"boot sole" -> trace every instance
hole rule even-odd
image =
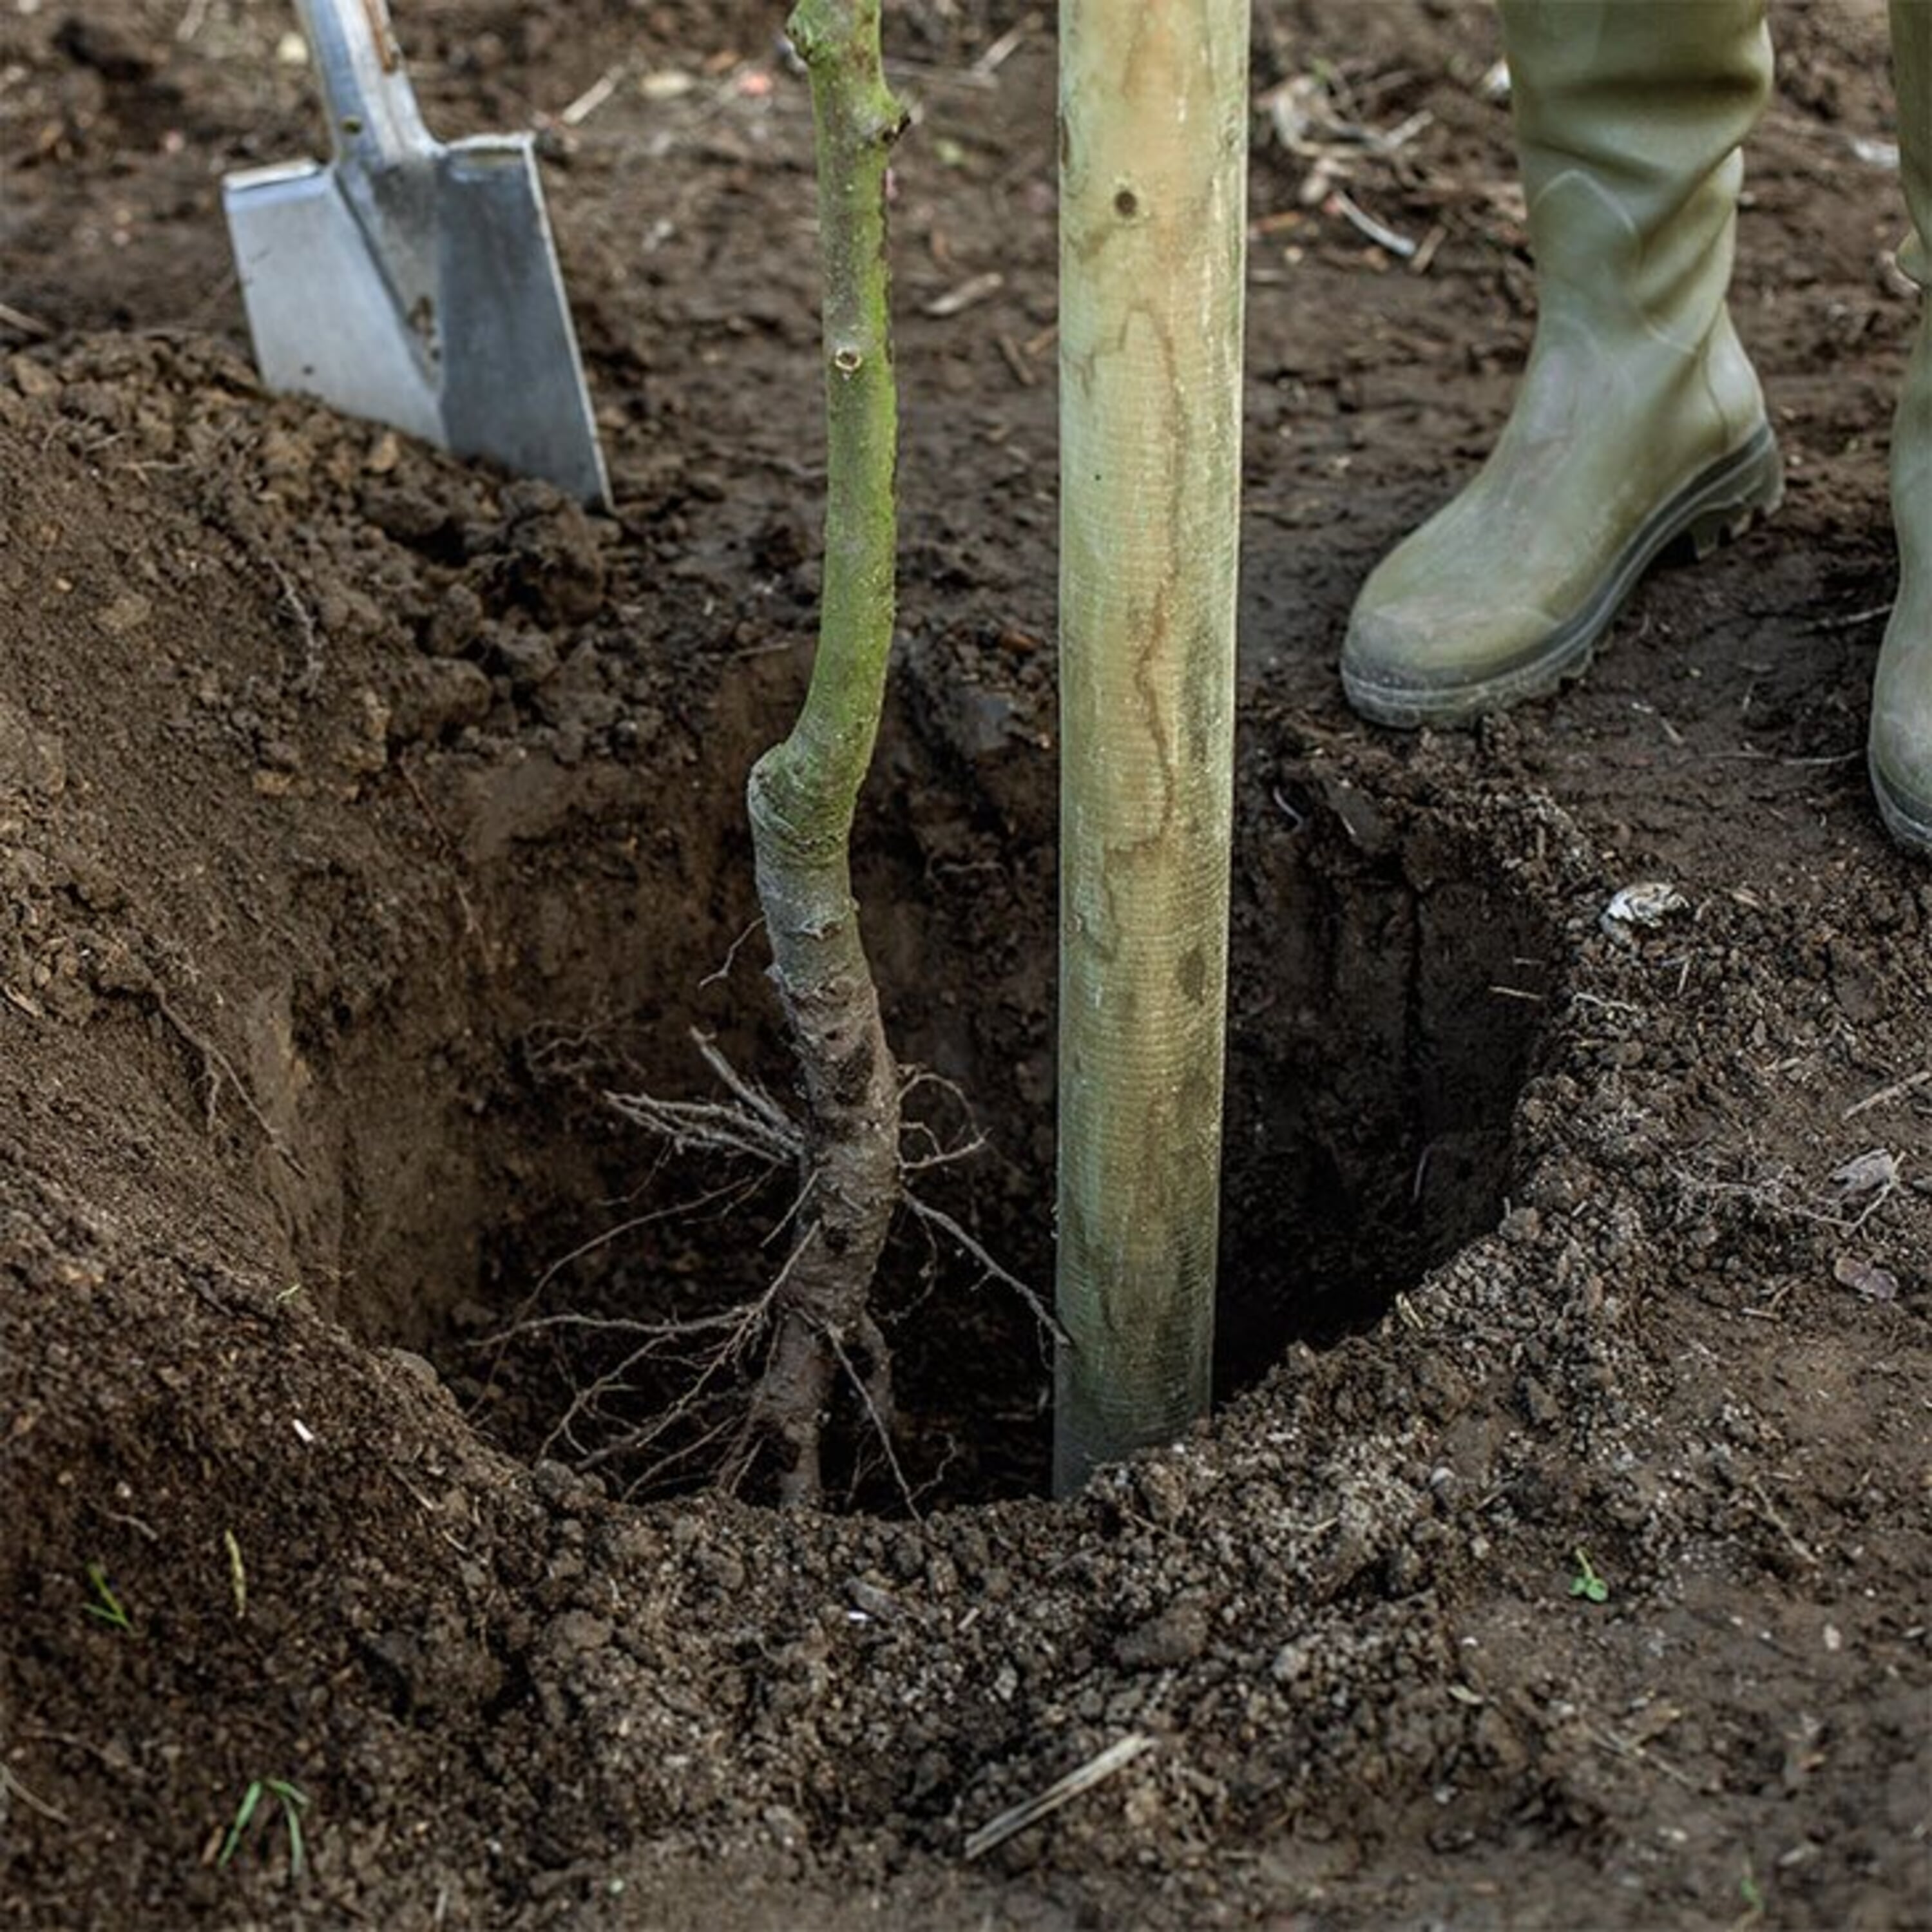
[[[1582,607],[1507,670],[1479,680],[1432,687],[1388,682],[1343,662],[1342,680],[1352,708],[1374,722],[1399,728],[1457,725],[1552,691],[1586,670],[1598,645],[1647,569],[1675,549],[1688,560],[1699,560],[1744,534],[1756,520],[1776,510],[1783,497],[1782,461],[1768,424],[1761,424],[1748,442],[1692,480],[1647,518],[1622,550]]]
[[[1932,857],[1932,806],[1921,800],[1910,800],[1890,783],[1874,761],[1870,764],[1869,776],[1882,820],[1892,838],[1904,848],[1921,856]]]

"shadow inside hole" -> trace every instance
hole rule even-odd
[[[1469,832],[1426,818],[1400,831],[1356,794],[1337,812],[1318,801],[1284,800],[1272,794],[1250,811],[1235,874],[1228,1078],[1215,1378],[1217,1401],[1257,1382],[1292,1342],[1322,1346],[1376,1324],[1405,1288],[1500,1220],[1508,1189],[1513,1109],[1532,1067],[1558,958],[1555,924]]]

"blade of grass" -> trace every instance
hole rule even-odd
[[[254,1780],[249,1784],[216,1860],[218,1868],[226,1868],[233,1856],[262,1796],[264,1788],[262,1780]]]

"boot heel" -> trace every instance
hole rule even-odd
[[[1737,470],[1715,480],[1701,505],[1688,519],[1676,542],[1691,561],[1702,561],[1721,548],[1743,537],[1757,521],[1774,512],[1783,500],[1784,483],[1781,457],[1767,429],[1738,458]]]
[[[1679,540],[1690,562],[1700,562],[1746,535],[1765,512],[1757,506],[1749,506],[1709,514],[1694,521]]]

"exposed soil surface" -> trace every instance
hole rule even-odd
[[[1466,734],[1402,738],[1352,718],[1334,658],[1354,588],[1376,557],[1467,474],[1504,411],[1529,337],[1530,282],[1505,110],[1487,89],[1495,23],[1482,8],[1285,0],[1257,9],[1241,747],[1221,1400],[1211,1424],[1070,1504],[1042,1496],[1048,1363],[1020,1294],[903,1216],[880,1286],[905,1424],[896,1466],[849,1426],[835,1466],[839,1509],[785,1517],[706,1484],[743,1365],[701,1386],[699,1341],[643,1333],[728,1310],[770,1279],[788,1178],[679,1154],[606,1095],[716,1097],[704,1033],[748,1081],[791,1090],[754,929],[741,788],[751,758],[784,728],[816,621],[820,450],[808,105],[776,8],[464,0],[398,6],[428,119],[443,134],[543,128],[548,190],[614,482],[614,516],[265,392],[253,375],[224,230],[224,170],[313,151],[285,10],[236,0],[7,0],[0,18],[0,1924],[39,1927],[1922,1927],[1931,1922],[1932,878],[1885,842],[1862,769],[1868,674],[1894,581],[1884,456],[1912,307],[1889,263],[1903,219],[1875,7],[1777,8],[1782,76],[1741,224],[1736,309],[1765,377],[1792,478],[1772,524],[1696,570],[1658,575],[1585,684]],[[861,828],[861,892],[898,1053],[928,1070],[921,1190],[1010,1271],[1051,1281],[1054,426],[1052,45],[1034,11],[951,0],[888,9],[895,71],[918,119],[895,170],[906,543],[892,712]],[[1110,1747],[1112,1776],[980,1856],[968,1840]],[[1605,917],[1623,888],[1660,881],[1655,924]],[[1406,260],[1349,219],[1352,204],[1420,245]]]

